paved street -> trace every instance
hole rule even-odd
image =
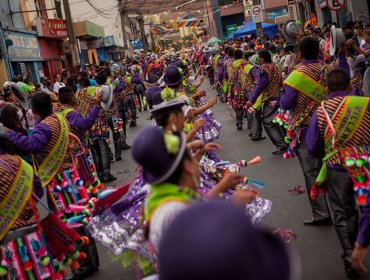
[[[218,104],[212,110],[215,116],[223,125],[221,137],[217,142],[223,146],[223,150],[218,153],[223,159],[236,162],[242,159],[248,160],[257,155],[263,157],[263,162],[258,165],[244,169],[243,173],[251,178],[262,181],[267,185],[262,192],[262,196],[273,201],[273,210],[264,221],[264,225],[271,229],[282,228],[290,228],[297,235],[297,239],[288,244],[296,253],[296,260],[302,271],[302,280],[327,280],[331,279],[339,280],[346,279],[343,266],[340,257],[340,246],[333,227],[304,227],[302,221],[310,217],[310,211],[306,194],[291,196],[286,189],[295,185],[303,185],[304,181],[297,159],[285,160],[280,156],[275,156],[271,154],[274,148],[268,138],[259,142],[251,142],[248,138],[248,132],[245,128],[241,131],[237,131],[233,120],[228,119],[225,112],[225,104]],[[136,279],[135,268],[123,269],[121,263],[111,261],[111,257],[103,247],[99,245],[99,252],[101,264],[99,272],[88,279],[127,279],[131,280]],[[113,168],[120,180],[115,185],[121,185],[135,176],[135,164],[127,152],[123,155],[124,161],[113,164]],[[128,128],[128,142],[131,143],[136,133],[150,121],[147,121],[148,113],[141,113],[138,122],[138,127],[134,129]],[[208,97],[215,94],[214,90],[208,92]],[[368,274],[361,279],[370,279]],[[369,260],[366,265],[370,268]]]

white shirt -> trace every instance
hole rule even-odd
[[[181,108],[183,112],[185,117],[188,117],[189,111],[194,108],[193,107],[187,104],[191,103],[190,102],[190,101],[189,97],[185,94],[182,94],[177,98],[179,102],[180,101],[186,102],[186,105],[182,106]]]
[[[155,247],[156,251],[158,252],[159,245],[162,237],[163,233],[178,214],[189,207],[187,204],[176,201],[172,201],[174,202],[169,202],[164,204],[155,210],[150,222],[150,227],[149,238]]]
[[[46,87],[48,86],[44,86],[42,83],[40,86],[42,91],[43,91],[50,95],[50,92],[48,88]]]
[[[53,86],[53,90],[55,93],[59,93],[59,89],[66,86],[65,85],[63,82],[55,82]]]

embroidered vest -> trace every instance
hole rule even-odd
[[[7,154],[3,155],[0,155],[0,240],[2,240],[9,230],[13,230],[32,225],[37,222],[33,209],[29,200],[33,189],[33,182],[34,174],[31,166],[20,158],[20,157]]]
[[[241,82],[241,83],[243,90],[249,93],[252,91],[255,86],[255,82],[254,78],[251,74],[250,72],[254,66],[251,63],[247,62],[242,65],[245,66],[241,68],[239,72],[239,79]]]
[[[277,98],[281,90],[282,84],[282,78],[281,73],[279,69],[275,63],[265,63],[259,67],[259,71],[266,71],[268,75],[268,77],[269,83],[267,87],[261,94],[257,99],[253,107],[253,108],[258,109],[260,108],[265,101],[271,98]]]
[[[83,88],[79,90],[75,93],[76,104],[75,108],[79,113],[85,117],[90,111],[93,107],[95,103],[93,99],[97,89],[97,87],[89,87],[87,88]]]
[[[233,65],[234,59],[230,58],[226,60],[224,64],[225,66],[226,72],[228,76],[229,82],[232,75],[233,69]]]
[[[312,113],[316,111],[320,104],[310,98],[304,94],[299,90],[296,106],[292,111],[289,118],[289,125],[290,125],[288,129],[293,131],[297,128],[301,127],[302,125],[306,126],[310,125]],[[295,70],[310,78],[315,81],[321,81],[322,75],[323,64],[319,62],[314,63],[305,65],[300,64],[295,67]]]
[[[64,158],[55,159],[55,161],[61,161],[61,163],[58,170],[56,170],[57,173],[63,170],[73,167],[71,155],[69,147],[69,134],[70,130],[68,122],[65,119],[66,126],[66,130],[64,129],[62,130],[61,122],[57,119],[56,113],[44,119],[41,123],[42,123],[48,126],[51,132],[51,137],[50,141],[46,144],[41,152],[35,156],[36,161],[39,168],[37,173],[40,177],[40,169],[42,168],[44,161],[48,164],[45,160],[49,155],[55,151],[55,148],[63,149],[63,146],[57,143],[60,143],[59,138],[60,135],[63,134],[61,140],[63,141],[67,140],[67,148],[59,153],[54,154],[60,154]],[[46,172],[47,179],[44,180],[40,178],[42,182],[43,186],[45,186],[45,182],[50,180],[56,175],[54,171],[52,172]]]
[[[366,112],[367,108],[362,108],[366,111],[361,121],[358,125],[353,133],[350,137],[345,143],[341,143],[341,138],[337,136],[338,140],[337,144],[338,148],[344,148],[352,146],[355,147],[367,145],[370,143],[370,115],[367,111]],[[325,110],[330,117],[333,117],[337,111],[337,115],[341,115],[344,107],[340,105],[345,101],[345,98],[351,98],[353,97],[339,96],[338,97],[328,100],[323,103]],[[321,139],[327,139],[328,135],[328,122],[323,108],[319,106],[317,113]],[[338,154],[333,154],[327,161],[328,164],[333,164],[342,165],[343,163]],[[339,124],[340,118],[338,117],[332,120],[334,127]],[[330,151],[330,149],[328,141],[324,141],[326,142],[326,151]],[[359,98],[358,96],[353,98]]]

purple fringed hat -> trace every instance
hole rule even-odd
[[[183,61],[179,59],[180,60],[176,60],[174,64],[177,67],[181,69],[182,69],[183,73],[181,74],[185,74],[187,72],[188,68]]]
[[[153,185],[162,183],[163,182],[170,177],[179,165],[186,150],[186,139],[184,134],[175,132],[173,133],[166,133],[157,126],[149,126],[140,131],[134,141],[131,152],[134,160],[143,167],[143,177],[145,182]]]
[[[157,92],[153,94],[152,98],[153,104],[153,108],[150,112],[154,115],[158,113],[175,109],[180,108],[185,105],[185,101],[179,101],[176,96],[176,94],[173,90],[169,88],[164,88],[161,92]]]
[[[154,99],[153,101],[153,98],[154,96],[159,94],[160,97],[160,93],[162,90],[162,88],[157,86],[153,86],[149,88],[148,88],[146,92],[146,100],[149,106],[151,107],[155,104],[156,104]]]
[[[180,72],[178,68],[174,65],[170,65],[166,70],[165,72],[164,79],[165,84],[169,86],[174,86],[178,84],[183,80],[183,76]]]
[[[252,226],[242,207],[223,201],[202,203],[188,208],[182,212],[172,221],[164,232],[159,247],[160,280],[223,280],[227,279],[240,280],[291,280],[291,267],[289,254],[282,241],[269,232]]]

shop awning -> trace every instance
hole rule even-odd
[[[252,35],[256,36],[257,34],[256,28],[256,24],[251,20],[233,34],[233,37],[236,38],[248,35]],[[262,23],[263,33],[271,38],[272,37],[278,32],[278,25],[276,24]]]

